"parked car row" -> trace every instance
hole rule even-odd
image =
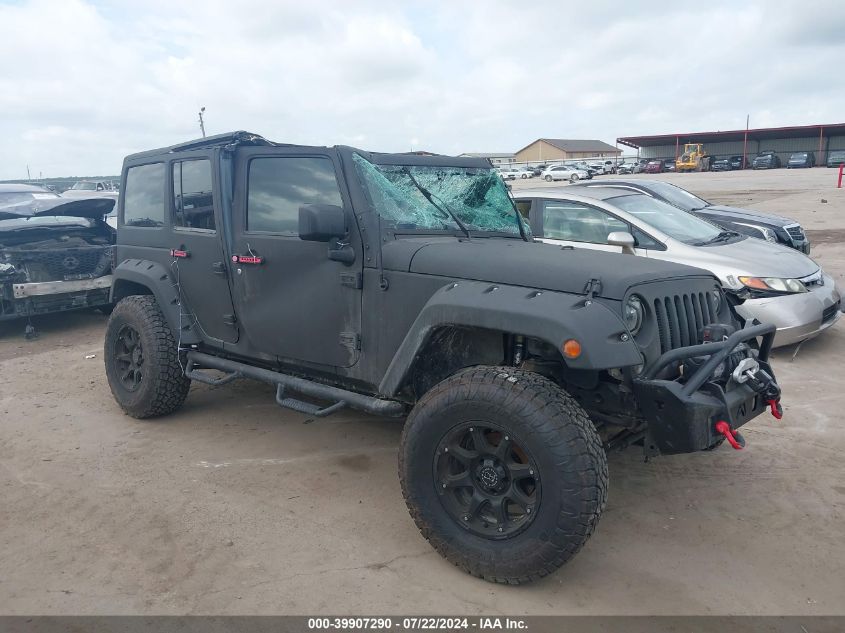
[[[557,180],[570,179],[572,172],[578,172],[578,179],[589,179],[597,175],[617,173],[618,165],[613,161],[609,160],[602,162],[589,162],[582,160],[569,160],[561,163],[547,164],[541,164],[533,166],[503,166],[497,167],[498,174],[505,180],[527,179],[533,177],[544,177],[552,170],[558,168],[567,168],[570,172],[569,176],[564,178],[559,174],[552,174],[551,180]],[[586,175],[579,173],[583,171]]]
[[[619,165],[616,173],[621,175],[641,173],[654,173],[674,172],[676,168],[674,158],[656,158],[652,159],[639,159],[634,162],[626,162]],[[748,167],[754,169],[770,169],[781,168],[783,164],[781,159],[774,150],[764,150],[748,160]],[[708,157],[710,161],[709,168],[714,171],[727,171],[743,169],[744,158],[740,154],[720,157]],[[788,169],[816,167],[815,153],[811,151],[801,151],[791,153],[786,165]],[[827,167],[838,167],[845,162],[845,150],[833,150],[828,154]]]

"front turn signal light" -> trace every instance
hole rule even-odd
[[[570,359],[574,359],[578,358],[581,354],[582,350],[581,344],[577,340],[573,339],[568,339],[563,343],[562,348],[562,352],[565,357]]]

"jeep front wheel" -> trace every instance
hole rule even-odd
[[[403,430],[399,464],[401,486],[410,513],[421,532],[441,555],[469,573],[495,582],[519,584],[550,574],[577,553],[592,533],[605,506],[607,487],[607,461],[596,431],[583,409],[552,381],[531,372],[504,367],[470,367],[440,383],[424,395],[412,411]]]
[[[183,404],[190,386],[190,380],[186,378],[179,360],[177,343],[154,297],[147,295],[126,297],[117,304],[108,321],[104,347],[104,362],[109,385],[116,401],[126,413],[135,418],[145,418],[163,415],[173,412]]]

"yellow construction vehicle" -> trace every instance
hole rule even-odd
[[[675,160],[676,171],[680,172],[685,171],[705,171],[709,170],[710,158],[702,143],[690,143],[684,145],[684,152]]]

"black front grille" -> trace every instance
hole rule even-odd
[[[805,241],[805,235],[801,227],[797,225],[794,226],[784,227],[787,232],[792,239],[798,241]]]
[[[88,277],[93,275],[97,276],[103,273],[103,264],[109,260],[107,250],[100,247],[88,249],[70,249],[41,253],[41,260],[49,273],[54,279],[75,279]]]
[[[717,318],[713,294],[708,292],[699,292],[674,295],[655,299],[653,304],[656,317],[661,348],[661,353],[681,347],[702,343],[701,336],[701,330],[704,325],[716,322]]]
[[[833,319],[837,313],[840,309],[841,302],[837,300],[837,302],[824,310],[822,316],[822,322],[825,323]]]

